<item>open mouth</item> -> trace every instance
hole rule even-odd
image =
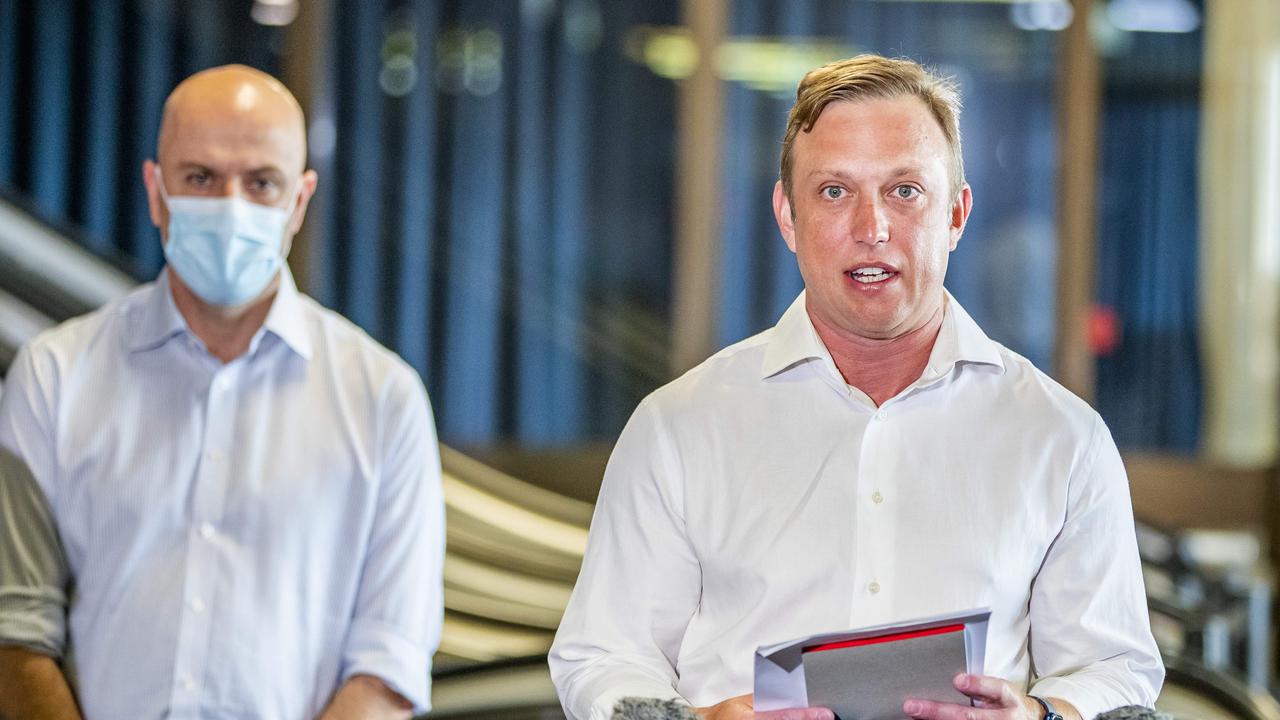
[[[892,279],[898,275],[897,271],[887,267],[875,265],[863,266],[846,272],[846,275],[859,284],[869,285],[886,282]]]

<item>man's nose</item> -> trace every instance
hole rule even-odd
[[[873,245],[888,242],[890,234],[888,218],[884,208],[877,198],[872,197],[860,203],[856,210],[853,218],[852,237],[854,241]]]
[[[232,177],[222,184],[220,195],[226,198],[238,197],[243,198],[247,197],[244,190],[242,181],[236,177]]]

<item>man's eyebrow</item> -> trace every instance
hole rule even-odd
[[[807,173],[806,177],[824,176],[829,177],[835,177],[843,179],[852,179],[853,175],[841,169],[837,169],[817,168]]]
[[[854,179],[854,175],[842,169],[828,168],[818,168],[807,173],[806,177],[813,177],[817,176],[828,177],[833,177],[843,179]],[[892,171],[888,176],[892,178],[898,178],[906,176],[919,175],[923,173],[923,168],[919,166],[900,166]]]

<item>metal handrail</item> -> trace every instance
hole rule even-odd
[[[0,285],[38,311],[58,321],[88,311],[125,294],[137,284],[133,278],[69,239],[66,233],[17,203],[15,198],[3,195],[0,199]]]

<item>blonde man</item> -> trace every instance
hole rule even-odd
[[[988,676],[959,675],[954,683],[977,707],[907,699],[903,715],[934,720],[1086,720],[1111,707],[1154,702],[1164,672],[1149,628],[1125,473],[1108,431],[1096,413],[1019,356],[987,338],[943,286],[948,259],[961,237],[974,200],[963,175],[956,89],[911,61],[861,56],[816,69],[802,80],[787,127],[773,208],[783,239],[796,256],[806,288],[774,328],[725,349],[643,401],[618,441],[604,479],[581,575],[550,655],[553,677],[570,718],[605,718],[620,696],[684,699],[709,719],[752,717],[752,652],[757,646],[819,632],[882,624],[985,606],[992,610],[985,662]],[[795,719],[831,717],[821,708],[761,714]]]

